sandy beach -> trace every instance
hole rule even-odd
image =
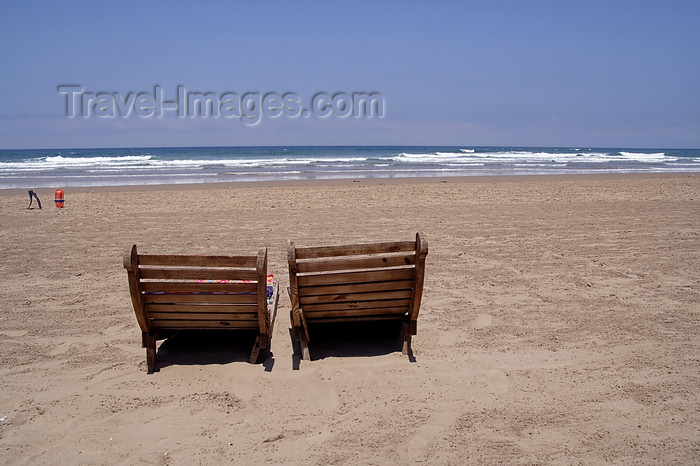
[[[65,189],[65,209],[54,208],[52,190],[38,190],[44,209],[28,209],[27,190],[0,192],[1,283],[0,370],[0,464],[466,464],[698,464],[700,457],[700,179],[696,173],[657,176],[623,175],[506,177],[463,179],[376,180],[219,185]],[[310,344],[313,361],[300,361],[289,331],[289,297],[282,294],[270,357],[260,365],[247,364],[252,339],[245,335],[180,334],[159,344],[159,372],[148,375],[121,257],[132,243],[147,253],[234,254],[269,248],[270,270],[287,289],[286,239],[305,245],[413,239],[420,230],[429,241],[424,295],[411,360],[401,354],[400,331],[388,326],[359,339],[340,331]]]

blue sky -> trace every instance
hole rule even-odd
[[[228,2],[222,5],[214,2],[4,2],[0,8],[0,148],[46,148],[239,145],[489,145],[700,148],[700,1],[486,1],[456,2]],[[385,102],[385,118],[264,118],[254,127],[235,119],[162,117],[66,118],[64,97],[56,88],[62,84],[77,84],[87,91],[116,93],[149,92],[158,84],[170,99],[181,84],[189,90],[216,93],[295,92],[306,105],[316,92],[381,92]]]

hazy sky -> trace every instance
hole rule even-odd
[[[700,148],[700,1],[590,1],[510,1],[486,0],[457,2],[329,2],[195,2],[2,2],[0,9],[0,148],[47,148],[239,145],[489,145]],[[191,91],[244,94],[250,92],[296,93],[306,109],[315,93],[379,92],[384,98],[384,118],[296,117],[261,118],[257,125],[248,125],[235,118],[179,118],[173,111],[162,117],[65,117],[66,97],[56,89],[63,84],[77,85],[87,92],[108,92],[126,100],[130,93],[152,93],[159,84],[166,100],[176,98],[178,84]]]

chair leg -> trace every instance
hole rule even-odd
[[[402,355],[411,355],[411,333],[410,322],[406,321],[403,325],[403,338]]]
[[[308,343],[309,339],[305,319],[300,311],[302,327],[296,327],[292,326],[292,336],[299,342],[302,354],[302,359],[310,361],[310,355],[308,347]],[[293,315],[290,311],[290,320],[294,323]]]
[[[308,346],[308,342],[304,336],[302,334],[302,338],[299,341],[301,349],[302,355],[302,359],[305,360],[309,361],[311,360]],[[302,333],[304,332],[299,332]]]
[[[250,364],[256,364],[258,360],[259,354],[261,348],[260,341],[260,336],[257,336],[249,360]]]
[[[156,337],[154,332],[150,332],[144,335],[144,345],[146,349],[147,368],[147,372],[150,374],[155,371],[156,355]]]

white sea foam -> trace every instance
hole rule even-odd
[[[421,164],[442,163],[469,163],[475,160],[484,160],[490,163],[502,163],[513,164],[521,162],[532,163],[540,162],[554,164],[587,163],[630,162],[657,163],[678,161],[677,157],[668,156],[664,153],[644,153],[622,152],[616,153],[571,151],[573,152],[536,152],[517,150],[509,150],[507,151],[481,152],[444,152],[422,153],[402,153],[392,159],[396,162],[403,163],[417,163]]]
[[[166,150],[135,150],[121,149],[50,152],[48,156],[38,151],[29,151],[25,159],[7,157],[0,165],[0,189],[23,186],[36,187],[125,184],[145,184],[230,181],[262,179],[309,179],[357,177],[402,177],[425,176],[574,173],[657,171],[700,171],[700,158],[694,153],[632,150],[597,150],[574,148],[559,149],[483,148],[424,149],[413,152],[410,146],[395,151],[378,147],[346,150],[341,148],[272,150],[213,150],[193,148]]]
[[[248,168],[278,166],[330,164],[352,164],[365,162],[369,159],[362,157],[318,157],[296,158],[243,158],[229,159],[225,158],[209,159],[158,159],[151,155],[137,155],[113,157],[104,156],[94,157],[74,157],[58,155],[16,162],[0,162],[0,173],[19,172],[36,172],[58,170],[84,170],[88,171],[101,170],[107,171],[118,169],[140,170],[157,169],[179,169],[212,168],[220,167],[227,168]]]
[[[0,162],[0,172],[9,171],[35,171],[52,170],[64,168],[79,168],[102,167],[125,167],[148,163],[152,156],[130,156],[108,157],[66,157],[59,155],[42,158],[31,159],[19,162],[15,161],[9,162]]]
[[[108,157],[104,156],[94,157],[65,157],[60,155],[58,156],[46,157],[45,163],[49,165],[59,166],[76,165],[127,165],[146,162],[152,159],[152,155],[138,155],[128,156]]]
[[[636,160],[643,161],[664,161],[677,160],[677,158],[668,156],[664,152],[656,153],[645,153],[623,152],[622,151],[618,153],[624,157]]]

